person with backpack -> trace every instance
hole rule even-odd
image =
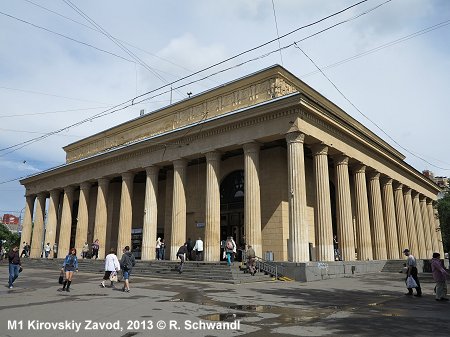
[[[178,249],[177,254],[177,258],[181,259],[180,260],[180,264],[178,270],[180,275],[182,273],[184,264],[186,259],[186,256],[188,252],[187,247],[187,242],[186,242]]]
[[[65,274],[65,279],[61,291],[65,291],[70,292],[70,287],[72,280],[73,272],[76,271],[78,272],[78,260],[76,254],[76,249],[72,248],[67,256],[65,257],[63,265],[61,270],[66,273]]]
[[[122,287],[122,291],[127,292],[131,291],[130,290],[129,283],[129,277],[131,273],[132,269],[135,265],[135,257],[130,251],[130,247],[126,246],[123,251],[123,254],[120,262],[120,266],[123,271],[123,278],[125,283],[123,289]]]
[[[236,250],[236,245],[234,242],[233,238],[230,236],[229,235],[225,244],[225,249],[227,261],[228,266],[231,266],[231,263],[234,262],[234,254]]]

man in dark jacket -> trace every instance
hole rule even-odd
[[[129,292],[130,291],[129,284],[129,277],[131,273],[132,268],[135,266],[135,257],[130,251],[130,247],[126,246],[123,251],[123,253],[122,257],[120,261],[120,265],[123,272],[123,277],[125,284],[123,288],[121,289],[125,292]]]
[[[9,289],[13,289],[13,284],[19,275],[20,270],[21,266],[20,257],[18,251],[18,247],[16,244],[10,251],[8,254],[9,264]]]
[[[184,264],[186,257],[186,256],[188,252],[187,247],[187,243],[183,243],[185,244],[179,248],[177,254],[177,258],[180,258],[180,263],[179,268],[178,270],[180,274],[182,273]]]

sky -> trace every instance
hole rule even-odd
[[[113,0],[5,0],[0,2],[0,216],[5,213],[23,216],[25,188],[19,184],[19,179],[62,164],[65,160],[64,146],[139,116],[141,109],[146,113],[186,98],[188,93],[197,94],[219,85],[279,63],[340,107],[406,156],[405,161],[419,171],[430,170],[437,176],[450,176],[450,153],[445,140],[450,119],[450,0],[368,0],[316,24],[312,24],[359,2],[339,0],[140,0],[121,1]],[[145,102],[95,118],[98,114],[148,92]],[[183,78],[219,62],[223,62],[189,78]],[[172,95],[168,85],[174,81]],[[321,68],[326,77],[317,68]]]

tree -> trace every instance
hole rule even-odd
[[[20,241],[20,237],[19,235],[15,233],[11,233],[8,228],[4,225],[0,223],[0,240],[5,240],[4,244],[3,245],[7,251],[14,245],[18,245],[19,246]]]
[[[437,207],[439,215],[440,225],[442,237],[444,249],[445,253],[446,252],[450,251],[450,192],[447,192],[442,199],[438,200]]]

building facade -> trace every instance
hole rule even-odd
[[[176,260],[176,250],[188,239],[201,237],[205,245],[205,261],[220,261],[220,241],[231,235],[238,242],[252,244],[258,257],[270,251],[275,261],[335,261],[334,235],[343,261],[401,259],[403,249],[409,247],[418,258],[430,258],[434,251],[443,252],[439,226],[433,205],[440,187],[404,162],[404,156],[320,94],[280,66],[275,66],[229,83],[66,146],[66,164],[26,178],[20,182],[26,187],[26,203],[21,242],[31,242],[31,257],[40,257],[43,242],[58,243],[58,256],[65,256],[72,245],[81,251],[83,244],[98,239],[100,243],[100,258],[112,247],[120,251],[128,244],[144,260],[154,260],[156,237],[164,237],[167,247],[166,259]]]

